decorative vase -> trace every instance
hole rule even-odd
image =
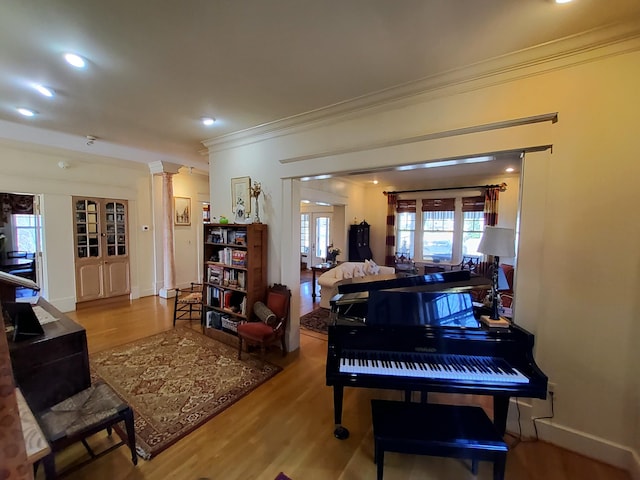
[[[261,220],[259,214],[259,193],[258,196],[255,197],[255,214],[254,218],[253,223],[261,223]]]

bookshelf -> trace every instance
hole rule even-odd
[[[229,344],[237,346],[238,342],[236,330],[238,322],[251,316],[253,303],[264,300],[267,284],[267,224],[215,224],[204,224],[204,270],[203,289],[205,334]]]

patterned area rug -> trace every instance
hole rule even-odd
[[[326,334],[328,333],[328,328],[330,314],[330,310],[323,308],[319,308],[307,314],[303,315],[300,319],[300,323],[303,328],[316,332]]]
[[[91,355],[90,362],[93,373],[111,386],[134,410],[137,449],[141,457],[148,460],[234,403],[280,371],[280,367],[261,361],[248,355],[243,355],[243,361],[237,360],[237,350],[185,327],[180,327],[108,350]]]

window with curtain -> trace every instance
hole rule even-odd
[[[426,260],[445,261],[451,261],[453,256],[454,235],[455,225],[455,198],[442,198],[438,199],[422,199],[422,258]]]
[[[310,223],[310,215],[307,213],[303,213],[301,216],[301,224],[300,228],[301,236],[300,240],[301,250],[301,254],[308,254],[310,247],[310,234],[309,230],[310,226],[309,221]]]
[[[484,228],[484,196],[478,196],[476,197],[462,197],[462,204],[463,223],[462,230],[462,255],[467,255],[480,256],[481,254],[477,250]]]
[[[398,255],[403,255],[408,258],[415,258],[415,251],[414,247],[415,243],[416,206],[416,200],[397,200],[397,208],[396,251]]]

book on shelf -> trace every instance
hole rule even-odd
[[[239,246],[246,246],[247,242],[246,235],[246,231],[242,230],[237,230],[235,233],[234,237],[234,241],[232,243]]]
[[[246,255],[248,253],[244,250],[240,250],[234,249],[232,252],[232,260],[231,264],[234,266],[245,267],[246,265]]]
[[[208,269],[208,273],[209,283],[216,284],[222,284],[223,280],[224,271],[223,267],[216,265],[209,265]]]
[[[243,290],[246,289],[246,272],[242,271],[238,271],[237,274],[238,287]]]

